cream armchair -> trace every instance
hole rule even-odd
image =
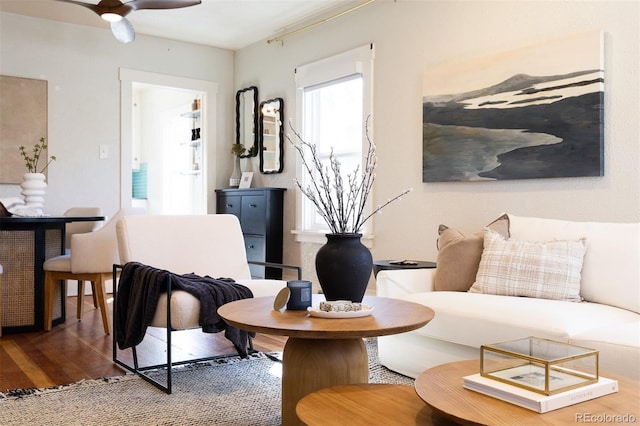
[[[116,224],[123,216],[144,214],[144,209],[122,209],[114,215],[112,219],[96,231],[71,235],[70,253],[45,260],[43,267],[45,274],[45,297],[44,330],[52,330],[52,315],[55,286],[63,281],[62,293],[66,297],[66,287],[63,280],[91,281],[93,295],[100,309],[105,333],[110,335],[110,325],[108,312],[106,304],[105,281],[112,279],[113,264],[119,262],[119,258],[116,237]],[[81,305],[83,293],[78,293],[78,304]]]
[[[117,223],[117,236],[121,263],[135,262],[181,275],[193,273],[200,276],[221,277],[230,278],[250,289],[254,297],[274,296],[286,285],[286,281],[269,279],[252,279],[246,255],[245,243],[238,218],[227,214],[212,215],[124,217]],[[118,342],[124,340],[123,332],[128,326],[124,323],[132,316],[120,310],[130,307],[119,298],[120,286],[128,284],[121,281],[114,295],[115,299],[114,308],[113,358],[115,363],[137,374],[166,392],[171,394],[171,373],[173,365],[196,361],[192,360],[177,363],[172,360],[171,332],[199,327],[200,300],[187,292],[179,290],[172,291],[169,283],[167,292],[161,294],[152,320],[143,326],[166,328],[166,363],[158,365],[140,365],[135,345],[131,347],[134,363],[130,366],[118,353],[127,348],[119,349]],[[166,369],[167,373],[166,385],[146,375],[145,370]],[[301,271],[299,267],[269,264],[268,266],[295,269],[300,280]],[[220,354],[205,359],[221,357]],[[119,265],[115,265],[114,274]]]

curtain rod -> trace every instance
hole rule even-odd
[[[354,11],[371,3],[376,0],[367,0],[362,3],[358,5],[352,7],[346,10],[319,21],[302,27],[298,29],[288,32],[274,38],[267,40],[267,43],[270,44],[277,41],[283,42],[285,38],[287,38],[291,36],[307,30],[325,23]]]

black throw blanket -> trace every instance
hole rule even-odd
[[[161,293],[166,293],[170,281],[172,291],[183,290],[198,298],[201,304],[199,322],[204,332],[213,333],[225,330],[225,337],[231,341],[242,358],[247,357],[247,345],[249,333],[228,325],[217,313],[218,307],[231,301],[254,297],[251,290],[231,279],[215,279],[207,276],[203,277],[192,274],[179,275],[135,262],[130,262],[124,265],[117,290],[115,329],[118,346],[122,349],[138,345],[144,338],[147,328],[152,322]]]

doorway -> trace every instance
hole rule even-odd
[[[217,83],[132,70],[120,69],[121,89],[121,207],[144,207],[148,214],[206,214],[208,210],[207,192],[209,176],[215,176],[215,162],[208,157],[207,147],[214,145]]]
[[[202,170],[203,150],[202,137],[207,129],[202,127],[201,118],[202,93],[135,83],[133,88],[132,185],[132,207],[142,207],[150,214],[206,214],[206,194]]]

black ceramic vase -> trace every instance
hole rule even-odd
[[[344,234],[327,234],[327,243],[318,250],[315,263],[318,279],[326,300],[348,300],[354,302],[361,302],[366,290],[372,270],[372,256],[370,250],[361,243],[361,234],[355,233],[348,233]]]

